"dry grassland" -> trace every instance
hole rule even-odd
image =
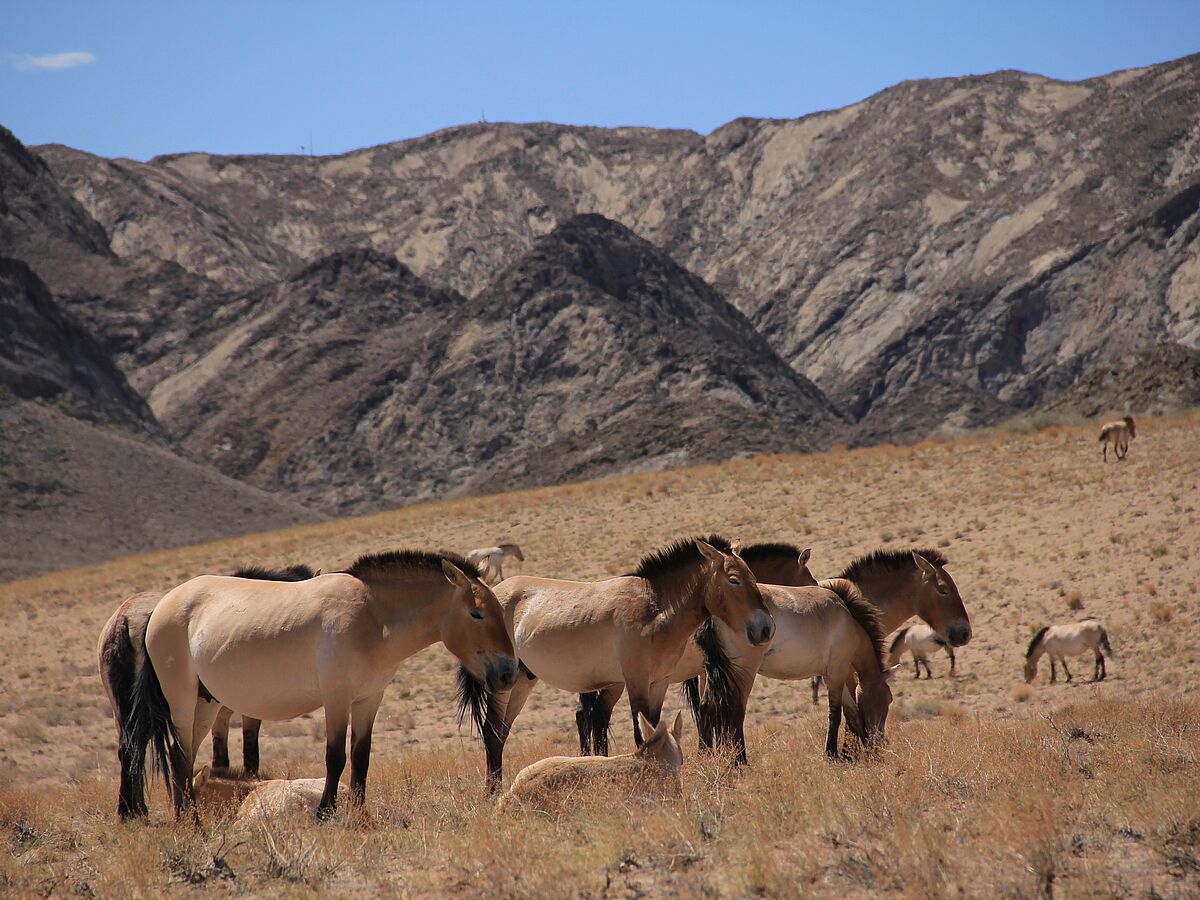
[[[303,894],[318,889],[394,894],[612,895],[966,894],[1196,896],[1200,889],[1200,706],[1190,695],[1200,676],[1200,522],[1200,413],[1142,422],[1127,463],[1102,465],[1092,426],[1013,427],[942,442],[758,459],[437,504],[147,555],[0,586],[8,640],[0,661],[0,815],[6,847],[0,858],[0,894],[91,893],[110,897],[188,889]],[[972,616],[976,638],[959,652],[959,677],[948,679],[945,657],[934,657],[935,680],[915,682],[906,666],[897,681],[887,749],[874,761],[829,765],[821,756],[824,710],[810,705],[806,684],[759,681],[749,716],[751,768],[733,774],[719,760],[697,757],[690,721],[685,732],[685,798],[679,803],[631,807],[611,796],[563,818],[498,814],[482,794],[482,752],[452,718],[452,660],[438,647],[412,658],[398,673],[377,721],[366,821],[289,822],[243,832],[222,825],[215,810],[203,835],[167,825],[164,794],[155,790],[151,825],[116,826],[114,730],[95,672],[95,637],[116,603],[133,590],[165,589],[195,574],[253,563],[342,568],[358,553],[405,545],[466,549],[508,538],[523,546],[524,572],[586,578],[628,571],[641,553],[675,536],[715,530],[750,540],[786,539],[814,549],[812,569],[821,578],[874,547],[934,546],[943,550]],[[1103,620],[1118,654],[1103,685],[1085,684],[1091,661],[1079,658],[1072,685],[1023,684],[1023,648],[1037,625],[1086,617]],[[541,756],[574,751],[574,698],[543,686],[533,696],[510,741],[509,773]],[[322,774],[320,714],[263,727],[263,766],[273,777]],[[632,743],[624,703],[614,720],[614,753]]]

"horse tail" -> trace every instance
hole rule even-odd
[[[131,715],[138,670],[138,654],[131,635],[127,618],[122,618],[117,626],[107,631],[103,637],[99,653],[99,671],[113,702],[114,712],[121,737],[118,756],[122,769],[122,788],[118,802],[118,814],[123,819],[146,815],[148,811],[145,803],[143,779],[135,780],[130,779],[130,770],[135,768],[140,772],[144,771],[145,746],[131,757],[124,738]]]
[[[702,705],[710,711],[712,725],[719,727],[730,722],[741,704],[741,694],[736,676],[739,668],[729,656],[722,644],[715,620],[710,618],[696,632],[694,637],[704,656],[704,668],[706,679],[706,687]]]
[[[1100,643],[1101,649],[1104,655],[1110,658],[1114,658],[1115,654],[1110,644],[1106,629],[1102,625],[1099,626],[1100,638]]]
[[[680,693],[692,713],[693,719],[698,729],[701,727],[701,698],[698,675],[686,680],[680,684]]]
[[[484,683],[469,672],[466,667],[460,664],[457,671],[456,699],[458,724],[461,726],[469,713],[474,730],[481,736],[485,736],[485,730],[491,726],[488,720],[487,709],[488,692]]]
[[[607,736],[608,724],[600,691],[592,691],[579,694],[580,709],[583,715],[578,720],[580,735],[581,745],[595,747],[598,741]]]
[[[120,743],[123,754],[129,761],[129,773],[132,783],[140,785],[145,783],[145,761],[148,747],[153,751],[151,759],[153,770],[163,775],[169,790],[172,784],[183,783],[191,773],[180,770],[187,765],[187,755],[183,749],[169,706],[151,660],[147,655],[133,683],[128,715],[122,719]]]

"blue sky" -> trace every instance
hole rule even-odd
[[[706,3],[458,2],[401,3],[161,2],[2,0],[0,4],[0,121],[26,143],[60,142],[103,155],[145,159],[165,151],[296,152],[311,141],[317,153],[332,153],[414,136],[478,119],[691,128],[704,133],[737,116],[791,117],[851,103],[901,80],[1019,69],[1072,80],[1172,59],[1200,50],[1200,0],[981,2]]]

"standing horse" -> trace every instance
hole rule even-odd
[[[1122,420],[1106,422],[1101,427],[1099,441],[1103,443],[1103,458],[1106,463],[1108,444],[1113,442],[1115,459],[1124,460],[1128,452],[1129,440],[1136,437],[1136,431],[1134,419],[1127,415]]]
[[[117,609],[103,628],[98,643],[98,667],[101,681],[113,711],[118,741],[118,756],[121,772],[117,812],[122,820],[147,814],[143,780],[134,780],[130,775],[131,765],[144,770],[144,749],[141,762],[131,763],[121,738],[132,697],[132,688],[145,661],[145,633],[151,614],[164,595],[156,592],[142,592],[130,596]],[[250,567],[237,570],[232,577],[274,581],[301,581],[313,577],[313,571],[304,565],[295,565],[281,571]],[[258,749],[259,720],[243,716],[243,746],[244,768],[248,774],[257,774],[259,756]],[[227,741],[230,710],[224,708],[217,718],[224,728],[218,740],[217,728],[213,733],[214,767],[229,767]]]
[[[925,668],[927,679],[931,679],[932,675],[927,656],[940,648],[944,649],[950,658],[950,675],[954,676],[956,661],[953,648],[931,628],[922,622],[902,629],[894,636],[889,653],[889,666],[894,668],[899,664],[904,653],[911,653],[914,663],[916,679],[920,679],[921,664]]]
[[[122,741],[135,750],[153,742],[156,760],[170,775],[176,818],[195,806],[191,771],[197,750],[223,704],[259,719],[284,720],[324,707],[326,734],[326,779],[318,813],[325,818],[335,809],[339,778],[346,764],[346,728],[351,728],[351,798],[355,807],[363,804],[373,725],[385,689],[402,661],[440,640],[474,677],[486,681],[493,691],[510,689],[518,669],[502,609],[471,563],[453,554],[400,551],[363,556],[343,572],[287,584],[202,575],[168,592],[152,613],[145,632],[147,659],[134,690],[132,707]]]
[[[610,710],[623,690],[628,690],[637,746],[643,744],[639,713],[656,726],[672,673],[696,629],[710,617],[718,617],[755,647],[769,643],[776,628],[764,605],[753,574],[724,538],[713,536],[678,541],[643,558],[632,574],[591,583],[521,576],[509,578],[495,588],[512,632],[523,675],[514,688],[498,693],[485,690],[471,674],[459,671],[461,716],[469,709],[484,739],[488,770],[488,792],[493,793],[501,784],[503,749],[511,728],[538,680],[575,693],[599,691]]]
[[[1105,656],[1111,657],[1115,655],[1109,643],[1107,632],[1099,622],[1094,620],[1085,620],[1077,623],[1042,627],[1033,637],[1027,649],[1024,670],[1025,682],[1030,683],[1036,678],[1039,658],[1043,655],[1049,655],[1051,660],[1051,671],[1050,684],[1057,681],[1056,663],[1061,664],[1068,682],[1073,679],[1064,659],[1068,656],[1077,656],[1091,651],[1094,655],[1094,666],[1093,681],[1103,681],[1106,676]]]
[[[951,648],[966,645],[972,636],[970,620],[954,580],[946,570],[949,561],[942,552],[931,548],[897,551],[879,550],[855,559],[837,576],[852,582],[867,602],[876,608],[884,634],[892,632],[914,615],[923,620]],[[813,703],[817,702],[818,681],[813,682]]]
[[[480,548],[470,551],[467,555],[467,560],[477,566],[482,573],[484,581],[488,584],[494,586],[504,579],[502,567],[509,558],[524,562],[524,557],[518,545],[514,544],[502,544],[494,547]]]
[[[811,556],[811,548],[801,550],[792,544],[774,542],[738,547],[737,553],[751,570],[757,582],[793,586],[815,586],[817,582],[808,569],[807,564]],[[622,691],[616,689],[604,697],[599,691],[580,694],[576,717],[581,755],[608,755],[609,726],[613,706],[619,701]],[[683,683],[689,685],[684,694],[703,690],[704,657],[697,640],[689,642],[670,679],[672,684]]]
[[[817,587],[790,587],[765,584],[759,586],[777,625],[776,637],[765,652],[751,647],[715,620],[701,629],[698,640],[702,650],[707,683],[703,692],[685,689],[701,734],[701,748],[732,743],[738,763],[746,763],[744,729],[745,713],[756,675],[790,681],[822,675],[829,685],[829,721],[825,753],[834,758],[838,753],[838,733],[844,712],[848,728],[866,747],[881,741],[892,698],[885,659],[884,636],[876,610],[866,602],[851,582],[834,578]]]

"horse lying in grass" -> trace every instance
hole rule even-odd
[[[1115,459],[1124,460],[1128,452],[1129,441],[1137,436],[1134,418],[1127,416],[1120,420],[1107,422],[1102,425],[1099,437],[1099,441],[1103,443],[1103,456],[1105,463],[1107,459],[1107,452],[1109,443],[1113,443]]]
[[[915,675],[918,680],[921,675],[921,665],[925,668],[927,679],[932,679],[932,674],[927,657],[939,648],[945,650],[950,660],[950,675],[954,676],[956,661],[953,648],[925,623],[919,623],[902,629],[895,635],[889,650],[889,666],[894,668],[899,665],[904,653],[911,653],[914,663]]]
[[[1111,658],[1115,655],[1110,644],[1106,630],[1097,620],[1087,620],[1076,623],[1042,627],[1033,637],[1027,649],[1024,670],[1025,682],[1030,683],[1036,678],[1039,660],[1042,655],[1050,655],[1051,671],[1050,684],[1057,681],[1056,663],[1061,665],[1066,675],[1066,681],[1070,682],[1073,678],[1066,664],[1066,657],[1082,655],[1090,651],[1094,654],[1094,666],[1093,681],[1103,681],[1106,677],[1105,656]]]
[[[131,750],[121,740],[129,713],[133,685],[137,680],[145,660],[145,633],[151,614],[163,597],[164,593],[142,592],[130,596],[115,611],[101,631],[98,646],[98,665],[100,678],[111,706],[118,739],[118,757],[121,771],[117,813],[122,820],[147,814],[143,780],[131,777],[131,769],[144,770],[144,746],[141,759],[131,760],[128,755]],[[232,577],[272,581],[303,581],[315,576],[307,566],[295,565],[281,570],[250,567],[237,570]],[[257,776],[259,764],[258,734],[261,724],[259,720],[243,716],[243,748],[244,770],[249,775]],[[213,731],[213,768],[228,768],[228,729],[231,710],[222,708]]]
[[[489,691],[469,671],[459,670],[460,721],[469,709],[486,747],[488,793],[496,792],[502,781],[503,750],[513,724],[539,679],[574,694],[598,691],[612,700],[609,711],[623,691],[628,691],[637,746],[643,744],[642,716],[653,725],[657,724],[672,673],[698,627],[712,617],[718,618],[755,648],[769,643],[776,630],[751,571],[723,537],[715,536],[678,541],[643,558],[632,574],[590,583],[522,576],[508,578],[495,589],[510,628],[523,675],[512,688],[501,692]]]
[[[502,608],[473,565],[456,555],[409,550],[361,556],[348,570],[296,583],[278,583],[202,575],[168,592],[154,609],[145,630],[146,661],[137,677],[121,739],[131,760],[144,759],[146,746],[153,745],[156,763],[169,775],[176,818],[194,809],[193,760],[222,704],[259,719],[284,720],[324,707],[326,732],[326,779],[318,811],[325,818],[336,808],[338,781],[345,767],[347,729],[351,737],[351,803],[360,807],[364,800],[373,725],[385,689],[402,661],[440,640],[473,676],[498,691],[511,689],[518,669]],[[130,773],[135,780],[144,776],[136,766]]]
[[[550,812],[573,808],[590,792],[605,788],[619,790],[621,799],[661,799],[682,796],[681,773],[683,754],[680,744],[682,729],[682,713],[677,713],[669,730],[664,720],[655,726],[639,712],[639,726],[646,739],[634,753],[610,757],[590,756],[545,758],[521,770],[514,779],[509,791],[500,801],[501,808],[517,803]]]

